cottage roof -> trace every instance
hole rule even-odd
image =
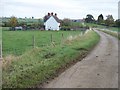
[[[57,16],[57,14],[53,15],[53,14],[52,12],[50,16],[50,13],[47,14],[49,15],[44,16],[44,22],[46,22],[52,15],[54,19],[59,23],[60,21]]]

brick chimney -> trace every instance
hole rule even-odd
[[[57,13],[55,13],[56,18],[57,17]]]
[[[51,16],[53,16],[53,12],[52,11]]]
[[[48,16],[50,16],[50,13],[48,13]]]

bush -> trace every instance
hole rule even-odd
[[[64,31],[71,30],[71,27],[69,26],[63,26],[62,25],[61,30],[66,30]]]

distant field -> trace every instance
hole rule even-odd
[[[107,27],[103,25],[93,24],[95,23],[85,23],[85,25],[92,27],[96,27],[102,29],[108,29],[113,31],[117,31],[120,32],[120,28],[116,27]]]
[[[120,32],[112,32],[109,30],[99,30],[102,31],[113,36],[118,38],[120,41]]]
[[[43,23],[43,20],[42,19],[38,19],[26,18],[17,18],[18,22],[20,23],[24,22],[28,24],[39,23]],[[9,22],[10,18],[0,18],[0,22]]]
[[[108,27],[100,25],[97,25],[98,28],[111,30],[114,31],[120,32],[120,28],[116,27]]]
[[[52,41],[56,42],[55,43],[55,45],[59,45],[61,43],[62,39],[68,39],[66,38],[72,35],[73,36],[77,35],[81,33],[81,31],[57,31],[59,32],[55,31],[38,31],[40,30],[31,31],[33,30],[29,31],[5,31],[5,28],[3,31],[3,55],[5,56],[11,54],[16,55],[20,55],[24,53],[24,52],[29,50],[29,49],[33,48],[33,34],[35,37],[35,45],[36,47],[40,47],[49,46],[51,43],[51,33],[52,35]],[[63,38],[62,36],[63,33]]]
[[[111,28],[107,28],[113,31],[117,31],[120,32],[120,28],[112,27]]]

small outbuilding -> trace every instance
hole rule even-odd
[[[51,13],[47,13],[49,14],[44,17],[44,22],[45,30],[60,30],[60,20],[58,18],[56,12],[55,14]]]

